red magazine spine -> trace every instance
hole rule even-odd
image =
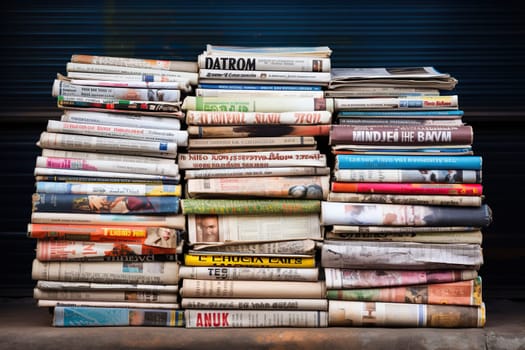
[[[374,183],[362,182],[358,183],[338,182],[331,182],[331,192],[367,193],[403,194],[408,194],[447,195],[457,195],[468,196],[466,195],[478,196],[482,195],[482,190],[483,188],[481,184],[437,184],[415,183]]]

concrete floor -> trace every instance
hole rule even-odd
[[[334,327],[318,329],[304,328],[228,329],[196,329],[149,327],[113,327],[57,328],[51,326],[51,316],[47,309],[36,307],[33,298],[5,299],[0,301],[0,349],[36,349],[40,350],[55,349],[110,349],[114,350],[123,349],[218,349],[271,349],[275,350],[340,349],[461,349],[508,350],[525,349],[525,301],[518,302],[509,300],[486,300],[487,312],[487,322],[485,328],[465,329],[395,328],[346,328]]]

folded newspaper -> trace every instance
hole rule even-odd
[[[224,46],[207,44],[205,53],[209,54],[234,55],[259,55],[282,56],[303,56],[326,57],[330,57],[332,50],[327,46],[309,47],[311,46],[285,47],[259,47],[237,46]]]
[[[341,89],[354,86],[366,86],[370,87],[375,86],[402,87],[418,87],[434,88],[442,90],[450,90],[454,89],[458,81],[447,73],[441,73],[433,67],[426,66],[424,67],[400,67],[378,68],[332,68],[331,73],[331,79],[327,89]]]

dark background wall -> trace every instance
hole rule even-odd
[[[483,157],[483,182],[487,202],[494,211],[494,223],[484,231],[484,264],[481,270],[486,297],[525,298],[525,278],[521,270],[525,262],[525,234],[521,226],[524,192],[525,118],[524,102],[525,60],[524,12],[518,2],[502,1],[273,1],[207,1],[23,1],[6,1],[2,4],[0,111],[0,247],[0,264],[1,296],[32,296],[31,263],[34,256],[34,242],[26,237],[26,226],[30,222],[31,196],[34,190],[33,166],[40,149],[35,144],[48,119],[60,117],[51,93],[51,84],[57,73],[65,73],[65,67],[72,54],[86,54],[182,60],[194,60],[210,44],[258,46],[328,46],[333,50],[332,63],[334,67],[433,66],[456,77],[459,82],[454,92],[459,95],[460,106],[465,112],[464,120],[474,127],[474,152]]]

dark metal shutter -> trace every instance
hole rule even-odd
[[[51,93],[51,84],[57,72],[65,73],[65,66],[71,55],[79,53],[148,58],[194,60],[207,44],[262,46],[328,46],[333,50],[332,63],[334,67],[407,66],[431,65],[458,78],[459,82],[455,91],[459,96],[460,106],[465,112],[464,120],[474,127],[475,152],[484,157],[484,183],[487,201],[494,211],[495,221],[484,233],[484,251],[486,262],[481,272],[486,293],[503,296],[523,296],[525,281],[515,274],[515,267],[524,263],[525,240],[519,225],[524,189],[524,97],[522,85],[525,77],[524,11],[518,2],[504,1],[287,1],[94,1],[86,2],[21,0],[2,5],[2,51],[0,69],[4,78],[0,88],[2,103],[0,110],[2,168],[0,185],[3,200],[0,205],[2,216],[1,238],[2,295],[31,295],[30,264],[34,254],[33,243],[24,236],[31,212],[30,203],[34,185],[32,169],[39,150],[35,144],[48,119],[60,116]]]

